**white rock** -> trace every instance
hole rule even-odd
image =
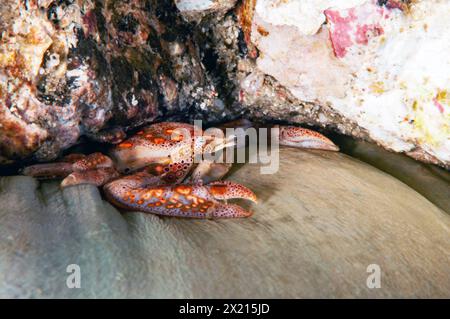
[[[400,152],[411,152],[419,146],[427,156],[431,156],[445,165],[450,165],[450,58],[450,18],[450,1],[430,0],[417,1],[408,12],[378,6],[375,0],[341,2],[337,7],[337,1],[310,1],[288,0],[281,2],[259,0],[256,6],[252,29],[252,40],[260,51],[257,63],[259,70],[274,77],[300,100],[329,104],[336,110],[368,131],[372,138],[387,148]],[[327,24],[323,25],[325,15],[328,19]]]
[[[294,26],[300,30],[304,34],[313,34],[317,32],[325,20],[324,10],[333,7],[345,9],[364,3],[367,0],[291,0],[285,1],[263,0],[259,0],[255,7],[255,12],[261,16],[263,20],[274,25],[281,25]]]
[[[219,12],[224,13],[230,9],[233,8],[237,1],[238,0],[176,0],[175,3],[178,9],[185,19],[190,20],[200,20],[205,14],[213,12]]]
[[[179,0],[175,2],[177,7],[181,12],[186,11],[198,11],[207,10],[213,8],[214,6],[215,1],[211,0]]]

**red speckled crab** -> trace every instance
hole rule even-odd
[[[40,178],[64,178],[61,187],[86,183],[102,186],[107,199],[118,207],[163,215],[196,218],[221,218],[248,217],[252,213],[237,205],[221,202],[233,198],[242,198],[256,202],[256,195],[246,187],[230,181],[219,181],[228,171],[230,165],[215,163],[206,160],[201,162],[194,168],[194,158],[199,154],[211,153],[234,145],[234,137],[226,138],[217,134],[204,135],[200,128],[184,123],[165,122],[150,125],[130,138],[113,147],[109,157],[100,153],[94,153],[89,155],[75,154],[66,156],[62,162],[32,165],[24,169],[24,174]],[[280,144],[298,147],[332,150],[339,150],[330,140],[316,132],[298,127],[280,127]],[[194,173],[187,177],[192,169]],[[121,173],[130,175],[121,177]]]

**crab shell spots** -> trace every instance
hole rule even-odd
[[[214,204],[212,201],[206,201],[204,204],[200,205],[200,208],[204,210],[206,210],[211,207],[215,205]]]
[[[198,204],[198,199],[200,199],[196,196],[192,195],[185,195],[185,198],[189,201],[194,202],[192,203]]]
[[[160,174],[164,171],[164,167],[162,165],[159,165],[155,166],[155,169],[156,173]]]
[[[174,183],[177,179],[177,178],[176,174],[175,174],[171,172],[168,173],[163,177],[165,181],[166,181],[170,183]]]
[[[155,144],[161,144],[165,142],[166,140],[163,138],[158,137],[154,138],[152,142]]]
[[[178,142],[183,141],[184,137],[183,135],[174,135],[176,136],[172,136],[171,139],[173,141]]]
[[[229,181],[221,181],[219,182],[213,182],[208,185],[209,190],[211,194],[217,199],[222,199],[241,198],[246,199],[252,201],[256,203],[257,201],[256,195],[252,191],[246,187],[240,184]]]
[[[210,192],[215,196],[222,196],[227,193],[227,186],[225,185],[212,185],[210,188]]]
[[[119,144],[118,145],[119,148],[123,148],[124,149],[133,147],[133,143],[127,142],[123,142]]]
[[[142,197],[144,200],[148,200],[153,197],[152,196],[151,192],[146,192],[148,193],[143,194]]]
[[[180,194],[185,195],[189,195],[192,191],[192,187],[184,185],[180,185],[176,187],[175,186],[175,191]]]
[[[251,211],[247,211],[241,207],[237,205],[233,204],[229,204],[227,205],[218,205],[214,210],[213,215],[214,217],[223,218],[237,218],[248,217],[252,215],[253,214]]]
[[[76,171],[82,171],[89,170],[97,168],[106,168],[113,167],[114,165],[111,159],[101,153],[93,153],[73,163],[73,170]]]
[[[184,172],[182,171],[178,171],[175,173],[176,177],[180,178],[184,176]]]
[[[291,126],[284,127],[280,127],[280,135],[279,137],[280,145],[284,145],[302,148],[317,149],[327,150],[332,151],[339,151],[339,147],[335,145],[332,141],[323,135],[315,131],[303,128]]]
[[[298,127],[285,127],[287,128],[282,128],[281,131],[283,133],[288,137],[295,137],[307,135],[312,136],[319,138],[323,138],[324,136],[321,134],[312,130],[307,129]]]
[[[62,162],[74,163],[87,157],[85,156],[87,155],[81,154],[73,153],[75,154],[69,154],[63,157]]]
[[[162,188],[157,188],[155,189],[154,189],[149,192],[151,197],[157,197],[157,198],[162,196],[164,191]]]

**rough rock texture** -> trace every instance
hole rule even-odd
[[[101,141],[116,142],[123,138],[123,130],[176,114],[188,119],[193,117],[201,119],[207,113],[209,120],[216,120],[230,113],[218,98],[215,89],[198,57],[197,45],[192,41],[190,27],[178,14],[172,1],[114,1],[74,0],[66,1],[30,1],[6,0],[0,7],[0,164],[27,157],[32,154],[39,160],[49,160],[55,158],[62,150],[75,144],[83,134]]]
[[[120,1],[110,0],[30,1],[6,0],[0,8],[0,164],[32,156],[38,160],[50,160],[75,143],[84,135],[100,141],[115,143],[124,137],[124,131],[159,119],[202,120],[215,123],[243,116],[264,121],[282,121],[330,129],[353,137],[371,140],[390,150],[405,153],[419,160],[449,167],[450,149],[449,59],[448,22],[445,15],[449,7],[447,1],[369,0],[289,0],[283,1],[261,0],[171,0]]]
[[[351,136],[372,140],[390,150],[406,153],[414,158],[448,167],[450,162],[450,105],[445,88],[450,82],[448,77],[450,62],[445,54],[448,50],[448,28],[444,24],[449,7],[446,1],[378,1],[372,0],[336,1],[332,0],[310,1],[290,0],[286,1],[246,0],[223,19],[205,21],[201,28],[207,42],[211,43],[205,55],[217,58],[216,78],[220,80],[223,74],[229,74],[227,84],[220,86],[229,93],[229,102],[250,112],[251,116],[267,120],[278,120],[329,128]]]
[[[177,219],[132,212],[122,214],[101,199],[99,191],[91,186],[77,186],[61,191],[56,182],[39,184],[29,177],[5,177],[0,180],[0,297],[190,297],[196,298],[321,297],[448,297],[450,293],[450,216],[398,180],[366,164],[339,153],[309,152],[281,148],[280,170],[275,175],[260,175],[259,166],[247,164],[236,168],[230,178],[254,189],[261,202],[254,206],[255,216],[244,220],[198,221]],[[366,285],[368,264],[378,264],[381,268],[381,289],[368,289]],[[81,268],[81,289],[68,289],[66,266],[77,263]]]
[[[300,123],[318,127],[325,127],[346,134],[361,138],[369,138],[369,133],[352,120],[346,118],[328,105],[322,105],[303,101],[297,98],[275,78],[262,72],[258,68],[257,64],[259,52],[251,38],[256,0],[248,0],[240,3],[236,8],[223,18],[219,16],[207,16],[195,30],[196,43],[207,43],[200,47],[202,60],[215,83],[217,88],[227,103],[246,112],[250,118],[257,118],[264,121],[288,121],[292,123]],[[275,47],[280,44],[274,43]]]
[[[259,0],[256,4],[251,33],[251,39],[259,51],[257,67],[260,72],[273,76],[297,98],[301,100],[330,105],[337,112],[367,130],[371,138],[386,148],[399,152],[405,152],[416,158],[446,165],[450,164],[450,106],[446,89],[450,84],[450,61],[446,52],[450,49],[448,15],[450,4],[446,1],[417,1],[407,9],[401,10],[375,0],[335,1],[323,1],[327,4],[320,9],[320,2],[311,1],[318,10],[322,18],[295,20],[298,15],[305,16],[303,8],[294,5],[309,2],[293,0],[278,4],[269,1]],[[314,28],[308,28],[303,20],[319,22]]]

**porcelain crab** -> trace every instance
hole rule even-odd
[[[194,160],[199,154],[213,153],[235,144],[235,136],[225,137],[220,134],[206,134],[199,128],[190,124],[171,122],[163,122],[150,125],[112,148],[109,156],[99,153],[93,153],[89,155],[73,154],[64,157],[61,162],[44,164],[38,164],[26,167],[23,174],[43,179],[56,178],[63,178],[62,187],[80,184],[91,184],[102,186],[107,199],[117,207],[162,215],[197,218],[224,218],[247,217],[253,213],[235,204],[226,203],[227,199],[240,198],[256,202],[256,195],[245,186],[229,181],[220,181],[228,171],[230,164],[215,163],[205,159],[196,164]],[[331,150],[338,150],[331,140],[316,132],[298,127],[280,127],[279,134],[280,144],[297,147]]]

